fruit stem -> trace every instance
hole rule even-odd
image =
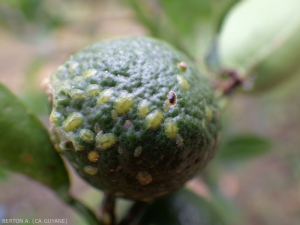
[[[73,207],[75,209],[88,221],[90,225],[104,225],[103,223],[99,221],[93,212],[83,204],[82,203],[71,196],[69,195],[68,197],[64,199],[66,203]]]
[[[238,87],[239,87],[244,84],[245,79],[239,72],[233,69],[225,69],[221,71],[221,76],[226,76],[226,79],[222,81],[216,81],[212,82],[212,85],[214,89],[220,92],[222,96],[232,94],[234,90]]]
[[[138,202],[135,202],[128,212],[126,216],[117,224],[119,225],[127,225],[134,221],[146,207],[148,203],[144,202],[136,201]]]
[[[101,209],[102,221],[105,225],[114,225],[115,223],[115,199],[114,195],[113,195],[109,193],[104,193],[104,197],[102,201]]]

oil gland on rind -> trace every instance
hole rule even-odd
[[[117,138],[114,134],[110,133],[106,133],[108,134],[104,134],[97,140],[96,141],[96,147],[103,151],[107,150],[111,148],[115,145],[117,141]]]
[[[85,78],[95,75],[97,72],[98,71],[94,69],[90,69],[86,71],[85,72],[83,75],[84,79]]]
[[[88,157],[89,161],[93,162],[97,162],[99,158],[99,156],[98,152],[94,151],[91,151],[88,155]]]
[[[189,85],[185,79],[180,75],[177,75],[177,79],[182,88],[187,91],[189,90]]]
[[[137,110],[138,108],[138,114],[140,118],[144,118],[149,114],[150,110],[150,102],[149,102],[146,100],[142,100],[139,104]]]
[[[152,176],[146,171],[139,171],[136,177],[138,181],[139,181],[141,185],[147,185],[151,183],[152,181]]]
[[[183,146],[184,142],[184,141],[183,137],[179,134],[177,134],[175,140],[177,147],[181,148]]]
[[[105,89],[107,90],[102,91],[98,97],[97,102],[98,105],[102,105],[106,103],[111,97],[113,93],[113,90],[111,89]]]
[[[70,94],[70,95],[73,99],[80,100],[84,100],[86,98],[86,94],[83,90],[77,89],[72,89],[69,94]]]
[[[175,139],[178,133],[178,126],[176,120],[175,120],[171,118],[167,118],[165,121],[164,127],[166,135],[169,139]]]
[[[161,111],[160,110],[156,110],[154,111],[148,115],[147,115],[145,123],[146,124],[146,128],[154,131],[158,129],[161,124],[163,119],[163,115]]]
[[[65,130],[67,132],[73,131],[79,128],[83,123],[83,117],[80,113],[76,112],[74,112],[70,114],[63,123],[62,126],[63,130]]]
[[[122,93],[115,101],[114,106],[114,108],[118,114],[118,115],[122,115],[130,111],[132,108],[134,104],[134,96],[131,94],[126,93]]]
[[[180,70],[182,71],[186,71],[187,67],[187,63],[183,61],[179,62],[181,63],[177,63],[179,64],[177,65]]]
[[[88,143],[93,143],[95,138],[95,135],[93,131],[86,129],[81,129],[79,133],[80,138],[85,142]]]
[[[86,91],[87,96],[89,97],[93,97],[99,94],[101,90],[101,87],[100,86],[95,84],[92,84],[88,86],[85,91]]]
[[[140,156],[143,150],[141,146],[139,146],[135,149],[134,154],[134,156],[135,158]]]
[[[98,171],[99,170],[95,167],[91,166],[85,166],[84,168],[84,172],[90,175],[96,175]]]

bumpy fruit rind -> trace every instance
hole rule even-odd
[[[158,40],[146,37],[132,37],[103,41],[92,45],[72,56],[55,71],[49,80],[48,91],[52,100],[52,111],[50,117],[50,121],[60,153],[66,156],[81,177],[95,187],[120,197],[148,201],[177,189],[203,169],[214,154],[219,141],[220,133],[220,115],[215,97],[207,79],[188,58],[168,44]],[[184,71],[179,65],[185,65]]]

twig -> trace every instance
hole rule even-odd
[[[75,209],[88,221],[90,225],[104,225],[103,223],[99,221],[93,212],[83,204],[82,203],[71,196],[67,196],[69,197],[65,198],[65,202],[71,206]]]
[[[115,223],[115,197],[112,195],[108,193],[105,193],[104,195],[104,199],[103,199],[101,207],[102,217],[102,221],[104,224],[105,225],[114,225]]]
[[[222,81],[214,81],[212,84],[213,88],[219,91],[221,91],[222,95],[228,95],[232,94],[235,89],[240,86],[243,85],[245,78],[242,76],[235,70],[226,69],[221,72],[221,75],[227,77],[227,79]]]
[[[126,216],[120,221],[118,225],[128,225],[132,222],[133,222],[136,217],[144,210],[148,203],[144,202],[137,201],[139,202],[135,202],[134,204],[128,212]]]

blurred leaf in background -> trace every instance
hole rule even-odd
[[[192,192],[186,189],[182,189],[182,190],[175,192],[164,197],[158,199],[151,203],[147,206],[146,210],[137,224],[150,225],[154,224],[159,225],[223,225],[228,224],[218,211],[213,204]]]
[[[219,148],[216,156],[217,160],[225,161],[230,162],[239,162],[242,160],[247,160],[252,159],[256,157],[258,157],[267,152],[271,149],[271,143],[268,139],[252,134],[239,134],[228,138],[222,142]]]
[[[48,33],[52,30],[64,24],[64,20],[60,13],[59,8],[55,8],[58,10],[50,10],[54,8],[48,6],[52,1],[40,0],[0,0],[0,25],[1,25],[9,29],[20,37],[24,37],[28,36],[32,38],[37,38],[33,36],[39,36],[44,33]],[[57,4],[53,0],[52,4]]]
[[[44,56],[42,55],[32,59],[30,63],[28,64],[26,69],[24,73],[25,81],[23,85],[22,91],[19,95],[19,96],[22,100],[35,114],[39,116],[43,116],[43,115],[48,117],[50,112],[51,111],[49,102],[47,100],[47,96],[45,92],[42,88],[40,83],[37,82],[42,68],[47,64],[49,60]]]

